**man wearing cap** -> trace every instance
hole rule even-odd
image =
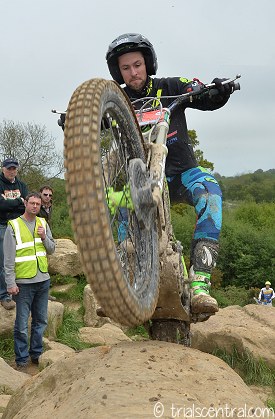
[[[13,158],[7,158],[2,163],[2,172],[0,175],[0,303],[7,310],[15,308],[15,303],[10,295],[8,294],[5,280],[4,263],[4,257],[3,242],[8,220],[17,218],[25,212],[24,200],[28,194],[28,190],[26,184],[18,179],[17,175],[19,164],[17,159]]]

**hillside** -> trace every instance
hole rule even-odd
[[[252,173],[242,174],[232,177],[224,177],[215,172],[215,176],[219,182],[223,192],[224,201],[253,201],[257,203],[264,202],[271,203],[275,202],[275,169],[271,169],[265,172],[260,169]]]

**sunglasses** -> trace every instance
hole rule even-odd
[[[52,194],[43,193],[44,196],[47,196],[52,197]]]

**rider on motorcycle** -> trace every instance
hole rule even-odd
[[[172,117],[167,141],[168,153],[166,164],[166,175],[169,187],[170,196],[172,201],[185,202],[194,206],[197,218],[191,249],[191,265],[189,274],[192,294],[191,303],[191,309],[193,313],[206,313],[213,314],[218,311],[217,301],[209,294],[211,273],[216,264],[218,253],[218,241],[220,233],[222,220],[222,193],[217,181],[208,171],[198,165],[191,142],[188,135],[185,113],[186,108],[190,108],[202,110],[216,110],[225,105],[229,98],[233,87],[231,83],[222,86],[223,79],[216,78],[213,80],[219,93],[215,95],[198,96],[188,103],[183,103],[175,112]],[[159,97],[171,95],[179,95],[199,88],[203,84],[197,79],[192,80],[182,77],[160,78],[152,78],[151,76],[156,74],[158,66],[156,54],[152,45],[146,37],[136,33],[129,33],[118,36],[109,46],[106,56],[109,71],[114,80],[121,85],[125,84],[124,90],[131,100],[148,96]],[[163,106],[170,104],[173,99],[162,99]]]

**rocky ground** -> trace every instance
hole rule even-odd
[[[96,314],[96,302],[88,285],[84,291],[83,299],[85,310],[84,320],[85,326],[80,331],[81,338],[85,341],[96,345],[96,347],[78,352],[55,341],[56,329],[62,320],[64,305],[58,302],[49,302],[50,323],[49,332],[49,339],[45,339],[45,352],[41,357],[39,367],[32,365],[24,372],[16,371],[12,362],[10,366],[0,358],[0,418],[5,419],[50,419],[88,418],[105,419],[122,418],[133,419],[191,417],[260,417],[271,417],[265,408],[267,400],[274,397],[272,389],[265,387],[247,386],[236,372],[220,359],[212,355],[213,350],[220,348],[230,352],[234,346],[240,351],[249,350],[256,358],[261,356],[271,367],[275,366],[275,308],[252,305],[243,308],[236,306],[225,308],[205,322],[192,325],[192,348],[187,348],[176,344],[154,341],[135,341],[124,334],[125,330],[105,319],[100,319]],[[13,329],[14,313],[5,311],[0,305],[0,333],[9,332]],[[76,267],[75,256],[72,249],[72,263],[60,257],[58,262],[64,271],[64,275],[71,274],[65,271],[66,266]],[[72,304],[70,308],[76,311],[79,306]],[[64,256],[69,254],[66,249]]]
[[[275,309],[253,305],[242,308],[237,306],[225,308],[206,322],[193,325],[193,348],[187,348],[176,344],[154,341],[132,341],[117,326],[107,323],[101,327],[84,327],[80,334],[85,341],[101,345],[78,353],[71,349],[54,341],[46,341],[47,350],[41,358],[41,367],[32,366],[24,373],[15,371],[2,360],[0,364],[0,388],[4,394],[0,399],[0,418],[3,411],[2,419],[71,418],[122,418],[191,417],[194,412],[207,413],[209,417],[224,417],[230,413],[232,417],[247,417],[244,409],[263,414],[267,399],[273,396],[270,388],[248,387],[236,372],[220,359],[208,353],[218,346],[228,350],[235,344],[240,348],[249,348],[255,356],[269,354],[270,365],[274,365],[275,357],[274,349],[275,337],[273,318]],[[270,346],[260,345],[259,339],[261,332],[269,336]]]
[[[264,403],[247,387],[239,376],[226,364],[218,358],[200,351],[170,343],[151,341],[144,342],[123,342],[115,345],[101,346],[70,355],[50,366],[34,377],[27,380],[11,399],[3,415],[4,419],[71,418],[124,418],[191,417],[190,412],[204,412],[209,415],[219,411],[218,417],[224,417],[226,411],[231,411],[234,418],[246,409],[264,409]]]

